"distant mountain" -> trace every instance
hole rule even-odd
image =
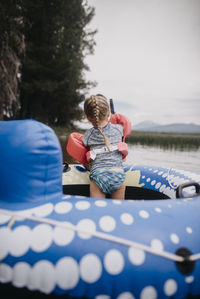
[[[182,123],[174,123],[166,125],[162,125],[154,122],[149,121],[145,121],[133,126],[133,130],[138,131],[160,132],[169,133],[185,133],[190,134],[195,133],[200,134],[200,125],[199,125],[192,123],[188,124]]]
[[[159,124],[152,121],[144,121],[142,122],[141,122],[137,124],[134,126],[133,125],[133,130],[142,131],[146,131],[147,129],[150,130],[150,129],[155,127],[160,126]]]

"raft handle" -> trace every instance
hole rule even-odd
[[[183,257],[184,259],[184,261],[182,262],[176,262],[176,265],[178,269],[182,274],[186,275],[192,273],[195,267],[195,261],[191,260],[190,257],[192,256],[192,252],[190,251],[186,248],[179,248],[176,252],[176,254]]]
[[[200,186],[197,182],[193,181],[189,181],[191,182],[187,182],[182,184],[177,187],[176,193],[176,197],[179,198],[189,198],[194,197],[200,195]],[[188,187],[195,187],[195,193],[190,195],[186,195],[186,197],[183,193],[183,190]]]
[[[67,172],[70,171],[71,168],[70,168],[68,163],[66,162],[64,162],[63,165],[63,172]]]

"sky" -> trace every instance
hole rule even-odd
[[[90,94],[102,93],[109,99],[113,98],[116,112],[127,115],[131,121],[133,125],[143,121],[151,121],[162,124],[177,123],[193,123],[200,124],[200,7],[200,0],[88,0],[88,5],[95,7],[95,15],[92,21],[88,26],[89,29],[97,29],[98,31],[94,38],[96,42],[94,55],[88,55],[85,61],[90,69],[85,75],[87,80],[97,81],[97,86],[90,90]]]

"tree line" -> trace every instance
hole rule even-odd
[[[81,120],[82,112],[79,106],[88,90],[94,85],[94,82],[87,81],[84,76],[84,73],[88,68],[84,61],[85,56],[93,53],[95,44],[94,37],[96,31],[89,30],[87,26],[94,16],[94,8],[89,6],[86,0],[1,0],[0,5],[0,113],[0,120],[33,118],[51,125],[63,125],[70,126],[74,120]]]

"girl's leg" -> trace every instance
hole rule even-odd
[[[95,182],[91,181],[90,184],[90,197],[95,198],[105,198],[105,195],[99,187]]]
[[[121,186],[118,188],[120,189],[118,189],[112,193],[111,198],[114,199],[119,199],[123,200],[125,197],[125,190],[126,186],[124,181]]]

